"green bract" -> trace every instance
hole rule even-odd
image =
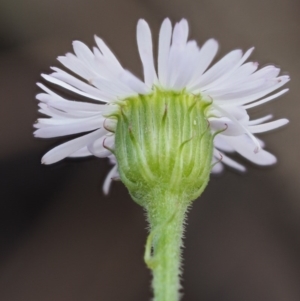
[[[141,205],[147,207],[147,202],[153,202],[152,196],[162,191],[168,192],[179,197],[186,202],[192,201],[200,195],[208,182],[211,169],[213,146],[213,138],[206,115],[210,103],[203,101],[199,95],[188,94],[184,90],[180,92],[166,91],[155,89],[153,93],[125,99],[120,105],[120,110],[117,116],[118,121],[115,136],[115,154],[117,159],[120,176],[122,181],[127,187],[134,200]]]

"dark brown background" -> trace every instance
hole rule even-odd
[[[279,162],[275,167],[261,169],[248,164],[248,172],[242,176],[228,169],[221,177],[213,178],[201,199],[196,201],[189,215],[184,252],[184,301],[300,301],[300,184],[298,174],[299,166],[299,117],[300,39],[299,0],[197,0],[112,0],[108,1],[94,0],[0,0],[0,11],[0,179],[0,301],[43,301],[150,300],[149,284],[150,276],[142,260],[146,231],[143,211],[130,198],[121,182],[114,183],[109,197],[103,197],[101,186],[110,166],[105,159],[67,160],[53,166],[40,166],[41,155],[65,139],[41,140],[32,138],[32,124],[37,117],[37,104],[34,97],[38,90],[35,84],[41,72],[50,72],[49,66],[58,64],[54,58],[71,50],[71,40],[79,39],[93,46],[93,33],[103,37],[115,52],[125,67],[141,76],[141,69],[135,39],[135,28],[137,20],[142,17],[150,23],[155,39],[162,19],[167,16],[174,22],[183,17],[188,19],[191,29],[191,37],[202,43],[209,37],[215,37],[221,44],[220,56],[235,48],[257,46],[252,58],[263,65],[273,62],[291,75],[290,93],[255,111],[254,115],[272,112],[277,117],[288,117],[291,122],[289,126],[264,136],[268,148],[278,156]]]

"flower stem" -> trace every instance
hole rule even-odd
[[[147,241],[145,255],[145,262],[152,271],[153,275],[153,279],[152,283],[154,294],[154,301],[178,301],[180,297],[179,289],[181,288],[180,284],[181,264],[181,253],[183,230],[183,226],[185,218],[187,206],[184,202],[176,202],[176,199],[165,195],[163,200],[155,200],[155,206],[150,206],[147,208],[149,221],[151,228]],[[156,207],[160,203],[159,208]]]

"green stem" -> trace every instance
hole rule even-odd
[[[145,256],[145,262],[152,271],[153,275],[153,279],[152,283],[154,294],[154,301],[178,301],[180,297],[179,289],[181,288],[180,284],[181,264],[181,253],[183,230],[183,226],[185,218],[187,206],[183,201],[174,201],[174,198],[164,195],[165,199],[155,200],[155,206],[149,206],[147,209],[151,230],[147,240]],[[160,204],[159,208],[156,207]]]

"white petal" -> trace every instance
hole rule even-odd
[[[120,68],[122,68],[122,67],[118,60],[113,53],[109,48],[104,42],[102,39],[96,36],[95,35],[95,40],[97,45],[101,51],[104,56],[105,57],[111,61],[114,65]]]
[[[248,124],[249,125],[255,125],[260,124],[273,118],[273,116],[274,115],[271,114],[267,115],[263,117],[253,120],[249,121]]]
[[[105,89],[109,94],[113,93],[116,98],[120,98],[124,97],[133,96],[139,93],[143,94],[148,92],[149,90],[144,82],[143,82],[128,71],[124,69],[117,71],[115,69],[111,69],[110,66],[106,66],[104,61],[102,66],[104,69],[107,68],[107,73],[105,78],[97,78],[90,80],[100,89]]]
[[[277,161],[275,156],[268,152],[263,149],[256,153],[253,150],[253,146],[252,142],[248,136],[244,135],[236,137],[231,137],[227,136],[226,139],[227,141],[236,151],[247,159],[256,164],[261,165],[271,165],[275,163]]]
[[[151,89],[147,87],[144,83],[130,72],[126,70],[120,74],[120,75],[119,79],[134,91],[135,93],[140,94],[145,94],[150,92],[151,90]]]
[[[249,76],[254,73],[257,69],[259,65],[257,62],[247,62],[234,71],[232,75],[231,74],[231,78],[235,77],[237,79]]]
[[[86,66],[92,70],[94,70],[93,69],[95,65],[94,59],[94,55],[92,51],[83,43],[79,41],[74,41],[73,44],[73,48],[75,53],[79,60],[83,62]]]
[[[104,78],[108,77],[109,75],[108,69],[112,69],[113,67],[116,71],[117,68],[111,61],[106,58],[102,56],[101,55],[101,60],[105,62],[106,64],[106,68],[102,68],[104,67],[99,63],[99,57],[98,57],[84,44],[80,42],[75,41],[73,44],[74,50],[77,56],[77,57],[90,72],[91,72],[92,76],[86,79],[89,81],[95,77],[99,77]]]
[[[211,63],[215,56],[218,50],[218,43],[217,41],[213,39],[209,39],[209,40],[205,42],[205,43],[200,50],[199,53],[197,60],[195,62],[195,70],[190,82],[187,86],[188,90],[190,90],[193,85],[199,80],[201,76]]]
[[[82,81],[58,68],[53,67],[52,69],[57,72],[52,73],[50,76],[60,80],[72,86],[77,88],[82,91],[94,96],[100,99],[105,98],[105,99],[109,98],[109,94],[105,94],[105,91],[101,91],[87,83]]]
[[[116,65],[112,63],[111,62],[111,61],[107,59],[98,51],[99,55],[98,56],[96,52],[95,59],[95,61],[97,65],[98,72],[95,76],[90,78],[89,81],[93,79],[93,78],[97,78],[99,77],[103,79],[110,80],[114,81],[118,79],[119,74],[123,72],[125,70],[121,67],[116,67]]]
[[[110,171],[107,176],[104,182],[103,186],[103,190],[104,194],[108,195],[109,191],[111,184],[112,181],[115,176],[119,176],[118,175],[117,169],[118,167],[116,164]]]
[[[229,53],[226,55],[218,62],[214,65],[199,78],[190,88],[192,90],[202,89],[203,86],[210,84],[217,80],[226,73],[241,59],[242,55],[242,51],[238,49],[239,50],[234,50]]]
[[[111,151],[109,150],[113,150],[115,146],[115,137],[114,135],[110,135],[110,136],[105,135],[89,144],[88,147],[88,149],[94,156],[102,158],[107,157],[111,154]]]
[[[254,102],[250,104],[249,104],[242,106],[246,109],[252,108],[265,103],[274,99],[282,95],[288,91],[290,90],[288,89],[284,89],[282,90],[277,93],[265,98],[258,101]]]
[[[248,80],[249,76],[255,72],[259,66],[257,62],[249,62],[244,64],[234,71],[230,76],[230,77],[220,84],[220,86],[228,85],[232,84],[233,86],[236,83],[242,82]]]
[[[179,70],[174,85],[175,88],[179,90],[185,88],[190,81],[195,67],[194,63],[199,52],[197,44],[195,41],[189,41],[186,45],[186,46],[182,54],[182,59],[180,60],[180,64],[178,70]]]
[[[137,40],[140,57],[143,65],[145,82],[147,86],[152,87],[152,86],[157,80],[156,72],[154,66],[153,54],[152,39],[151,32],[149,27],[145,20],[140,20],[138,21],[137,28]]]
[[[204,92],[210,95],[213,99],[225,99],[223,98],[229,99],[229,96],[230,97],[234,98],[236,94],[242,95],[247,95],[255,93],[260,90],[265,88],[269,81],[270,84],[270,81],[266,79],[261,79],[253,81],[249,81],[239,85],[234,86],[236,87],[231,86],[220,88],[212,89]],[[271,82],[274,83],[274,81]]]
[[[248,49],[245,53],[241,58],[241,59],[232,64],[232,66],[228,68],[228,70],[220,77],[216,80],[214,82],[202,87],[201,89],[212,89],[215,87],[219,87],[221,83],[222,83],[227,79],[247,60],[253,51],[255,49],[253,48]]]
[[[101,127],[103,123],[103,119],[102,119],[97,116],[95,119],[95,117],[83,119],[78,120],[80,121],[75,120],[75,121],[69,124],[57,125],[46,127],[39,128],[39,129],[34,132],[34,137],[47,138],[56,137],[74,134],[90,131],[97,129]]]
[[[183,19],[178,23],[176,23],[173,31],[172,40],[172,45],[177,45],[184,46],[187,42],[188,36],[188,32],[189,30],[187,21],[184,19]]]
[[[108,156],[109,160],[111,164],[117,164],[117,160],[114,154],[110,154],[112,155]]]
[[[211,173],[215,174],[219,174],[224,170],[224,166],[221,161],[220,158],[217,157],[216,159],[214,156],[212,162],[213,166],[211,170]]]
[[[118,85],[118,82],[105,79],[96,78],[91,81],[92,84],[100,90],[107,95],[107,97],[113,100],[114,100],[127,97],[134,94],[134,92],[126,86],[125,88],[120,85]]]
[[[266,88],[261,87],[257,89],[259,91],[249,91],[249,93],[239,92],[237,93],[227,94],[219,98],[215,99],[214,99],[217,103],[225,105],[243,105],[249,103],[258,99],[276,90],[285,84],[289,81],[289,77],[287,76],[282,76],[278,78],[270,80],[268,85],[266,85]]]
[[[41,108],[38,111],[43,114],[51,117],[58,118],[65,118],[65,112],[62,112],[58,110],[52,108],[47,105],[48,104],[43,103],[39,103],[38,106]],[[72,118],[71,116],[70,118]]]
[[[221,162],[225,164],[230,167],[242,172],[245,172],[246,170],[246,168],[242,165],[233,160],[227,156],[223,153],[219,153],[221,152],[218,153],[222,156]]]
[[[63,111],[60,109],[54,108],[47,104],[43,103],[39,103],[40,110],[38,111],[41,113],[47,115],[56,119],[62,119],[64,120],[84,118],[88,118],[96,115],[96,114],[92,112],[78,111],[71,111],[67,112]]]
[[[102,110],[106,111],[108,109],[113,106],[101,105],[77,101],[72,101],[61,98],[47,94],[43,93],[41,93],[36,95],[36,98],[41,101],[51,105],[51,106],[56,107],[55,105],[56,103],[59,107],[61,109],[65,108],[66,109],[70,109],[78,111],[88,111],[94,113],[98,113],[102,112]]]
[[[213,90],[217,88],[222,89],[232,87],[230,88],[235,88],[240,85],[242,85],[249,82],[250,75],[254,73],[257,69],[258,67],[258,63],[254,62],[248,62],[237,69],[227,78],[215,87]]]
[[[249,130],[253,133],[260,133],[272,130],[285,125],[290,121],[286,119],[280,119],[271,122],[262,124],[249,126]]]
[[[172,26],[170,21],[167,17],[162,23],[159,35],[159,39],[158,60],[158,70],[159,80],[162,86],[165,86],[166,84],[167,77],[168,59],[170,47],[172,31]]]
[[[225,141],[227,140],[223,138],[222,135],[218,135],[216,136],[215,136],[214,140],[214,144],[215,148],[217,148],[219,150],[227,152],[234,152],[234,148],[233,148]]]
[[[35,124],[34,127],[37,128],[51,127],[61,125],[71,125],[78,122],[83,122],[87,119],[80,118],[82,119],[76,118],[78,119],[70,118],[63,118],[65,119],[59,118],[40,118],[36,121],[39,122]]]
[[[58,146],[54,148],[44,155],[42,159],[42,163],[45,164],[51,164],[59,161],[65,158],[71,154],[84,147],[92,141],[97,139],[97,138],[102,136],[107,131],[104,129],[100,129],[93,132],[78,138],[72,140]]]
[[[243,107],[239,106],[227,106],[226,109],[226,111],[230,113],[234,118],[242,124],[244,125],[248,125],[249,119],[250,119],[248,114],[246,110]]]
[[[60,86],[71,91],[75,93],[91,99],[99,100],[104,102],[108,102],[112,100],[111,99],[103,97],[103,98],[96,97],[87,93],[81,91],[62,81],[45,74],[42,74],[42,77],[46,79],[48,81],[55,84]]]
[[[184,19],[175,25],[172,37],[172,44],[170,50],[168,61],[168,65],[167,78],[166,87],[176,90],[180,90],[182,88],[176,85],[176,80],[182,71],[182,66],[185,59],[186,53],[185,53],[188,35],[188,22]]]
[[[39,87],[50,95],[56,96],[58,98],[62,98],[62,97],[51,90],[41,83],[37,83],[38,88]]]
[[[228,118],[224,117],[222,118],[211,118],[210,117],[209,122],[211,129],[215,132],[221,132],[217,135],[224,135],[235,136],[245,134],[246,132],[244,129],[236,125],[237,124]]]
[[[83,157],[92,156],[92,155],[88,150],[86,146],[82,148],[69,155],[68,157],[76,158]]]
[[[252,142],[253,143],[254,151],[256,154],[261,148],[261,146],[259,142],[256,138],[249,130],[247,126],[237,120],[234,115],[231,114],[230,111],[228,111],[222,107],[215,104],[213,104],[214,107],[222,113],[223,113],[225,117],[227,117],[234,122],[237,128],[240,128],[241,131],[243,131],[243,129]]]
[[[83,78],[87,80],[94,77],[96,74],[90,69],[73,54],[71,53],[69,53],[65,55],[67,56],[61,56],[57,58],[58,61],[73,72]]]
[[[280,69],[274,66],[270,65],[263,68],[252,74],[250,78],[251,80],[255,80],[261,78],[265,78],[272,79],[276,78],[279,74],[280,73]]]

